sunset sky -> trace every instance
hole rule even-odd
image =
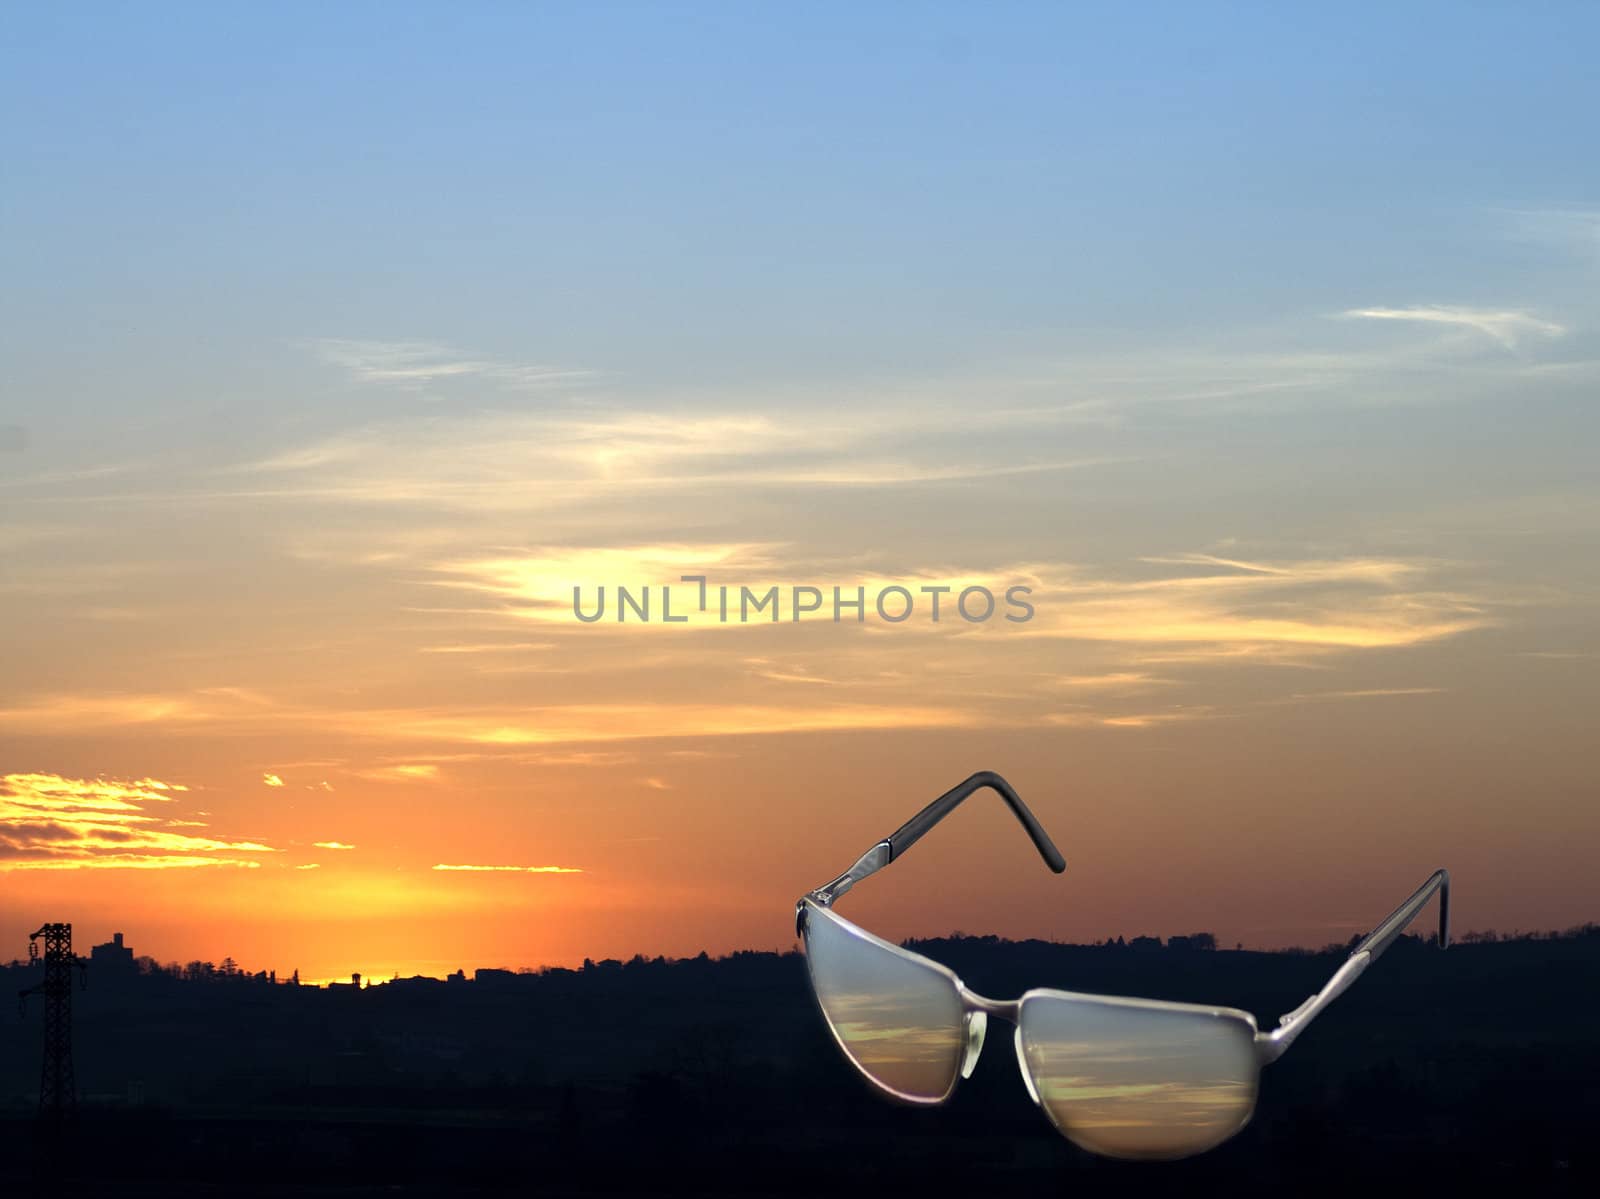
[[[1596,712],[1600,694],[1600,171],[1595,9],[1360,9],[1092,14],[1050,6],[900,8],[358,6],[19,8],[5,22],[0,97],[0,961],[45,920],[72,920],[82,948],[121,929],[137,952],[328,977],[791,946],[794,901],[974,769],[1005,773],[1064,850],[1068,873],[1051,876],[995,797],[981,795],[843,906],[883,936],[976,931],[1076,939],[1213,930],[1225,945],[1324,944],[1367,929],[1441,864],[1453,871],[1458,928],[1547,929],[1600,918]],[[1028,585],[1034,620],[584,624],[571,618],[571,587],[676,584],[687,573],[735,586]]]

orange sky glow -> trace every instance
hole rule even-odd
[[[1460,929],[1545,930],[1600,919],[1594,713],[1600,708],[1600,439],[1592,213],[1426,193],[1412,238],[1370,187],[1345,198],[1366,231],[1325,236],[1337,163],[1294,210],[1230,167],[1216,180],[1251,189],[1200,220],[1183,204],[1156,220],[1120,184],[1075,218],[1060,208],[1118,170],[1012,188],[1013,225],[989,179],[1038,158],[1026,121],[996,120],[941,187],[907,176],[903,202],[787,198],[856,171],[796,172],[781,195],[729,200],[716,154],[683,177],[682,242],[593,200],[635,192],[632,174],[568,194],[544,173],[489,185],[491,220],[366,173],[415,155],[363,89],[359,130],[310,150],[305,123],[278,126],[276,91],[237,126],[278,130],[213,180],[190,177],[209,128],[150,147],[139,139],[212,113],[211,101],[167,105],[112,146],[99,116],[33,147],[7,322],[8,405],[0,415],[0,960],[45,921],[72,921],[81,948],[121,930],[138,953],[328,978],[791,947],[794,903],[947,788],[981,768],[1010,778],[1068,856],[1064,876],[1044,872],[1002,805],[983,794],[845,901],[850,917],[891,938],[961,931],[1075,940],[1212,931],[1224,945],[1319,946],[1367,929],[1439,865],[1451,869]],[[876,596],[898,586],[917,599],[911,619],[791,617],[797,589]],[[683,578],[780,597],[780,619],[722,622]],[[951,605],[978,586],[1003,599],[993,620],[965,620]],[[653,596],[652,620],[615,620],[618,587]],[[572,611],[605,587],[612,607],[592,624]],[[1257,174],[1277,179],[1289,146],[1273,143]],[[1021,588],[1032,619],[1006,620],[1005,594]],[[945,589],[944,618],[925,615],[924,588]],[[173,190],[135,218],[142,185]],[[498,141],[476,170],[511,170]],[[899,170],[875,145],[861,172]],[[456,115],[470,131],[501,100]]]
[[[112,575],[52,599],[10,597],[26,685],[0,707],[7,771],[0,779],[0,916],[20,954],[25,933],[46,919],[71,918],[85,945],[119,931],[158,960],[221,959],[316,978],[577,962],[586,957],[788,947],[791,905],[943,789],[978,767],[1007,773],[1065,849],[1069,873],[1051,877],[993,797],[978,796],[904,861],[851,897],[852,915],[893,936],[959,930],[1074,939],[1211,929],[1226,943],[1272,946],[1340,940],[1370,924],[1437,863],[1457,873],[1461,926],[1556,927],[1596,915],[1578,847],[1600,829],[1575,767],[1580,660],[1535,652],[1527,626],[1547,596],[1490,582],[1443,557],[1395,552],[1246,559],[1239,550],[1130,555],[1114,567],[1017,557],[969,571],[928,570],[909,546],[856,573],[778,545],[570,552],[543,546],[465,566],[443,536],[402,552],[283,552],[269,574],[297,573],[299,586],[219,570],[207,595],[173,578],[183,564],[106,560],[86,544],[69,574]],[[659,585],[701,562],[714,578],[1027,584],[1037,613],[1027,624],[788,622],[739,626],[583,625],[561,612],[572,583]],[[129,620],[97,619],[106,602],[134,605]],[[61,545],[107,535],[72,529]]]

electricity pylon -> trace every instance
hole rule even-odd
[[[72,953],[71,923],[48,923],[29,936],[29,959],[43,962],[44,976],[40,983],[19,992],[19,1002],[25,1007],[26,997],[37,992],[43,996],[45,1012],[44,1027],[44,1044],[39,1101],[39,1115],[47,1121],[59,1123],[75,1110],[77,1098],[73,1065],[71,1006],[74,968],[78,971],[80,980],[85,983],[87,962]],[[43,954],[38,943],[43,940]]]

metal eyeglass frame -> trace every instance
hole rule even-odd
[[[988,1016],[994,1016],[1018,1026],[1015,1038],[1019,1065],[1030,1096],[1042,1107],[1022,1051],[1020,1024],[1021,1006],[1031,995],[1085,998],[1153,1009],[1197,1012],[1243,1023],[1255,1046],[1257,1069],[1280,1058],[1307,1026],[1397,940],[1435,894],[1439,896],[1439,946],[1448,946],[1449,873],[1440,868],[1358,943],[1322,988],[1282,1017],[1271,1031],[1261,1031],[1253,1014],[1236,1008],[1036,989],[1013,1001],[994,1000],[971,991],[948,967],[878,938],[831,913],[832,917],[886,949],[937,969],[956,985],[965,1016],[967,1047],[958,1078],[970,1078],[983,1044]],[[796,929],[803,947],[809,907],[828,909],[855,885],[898,858],[975,791],[987,788],[997,793],[1011,809],[1053,873],[1065,870],[1065,859],[1011,785],[994,771],[979,771],[926,806],[894,833],[875,844],[841,875],[805,895],[797,902]],[[943,1095],[933,1098],[902,1095],[857,1067],[875,1087],[908,1102],[929,1105],[944,1102],[954,1090],[957,1078]]]

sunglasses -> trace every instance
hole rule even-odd
[[[844,1055],[875,1088],[907,1104],[932,1105],[944,1102],[977,1065],[990,1016],[1012,1023],[1016,1056],[1029,1095],[1064,1136],[1090,1153],[1129,1159],[1176,1159],[1207,1151],[1238,1133],[1254,1113],[1261,1067],[1279,1058],[1310,1023],[1401,935],[1435,894],[1439,894],[1439,946],[1447,945],[1449,874],[1441,868],[1357,944],[1326,985],[1264,1033],[1250,1013],[1233,1008],[1040,989],[1003,1002],[970,991],[951,969],[854,926],[832,910],[835,901],[857,883],[892,862],[976,790],[990,788],[1004,798],[1053,872],[1065,870],[1064,859],[1014,789],[996,773],[981,771],[935,800],[892,835],[873,846],[844,874],[799,899],[796,918],[814,994],[828,1028]]]

